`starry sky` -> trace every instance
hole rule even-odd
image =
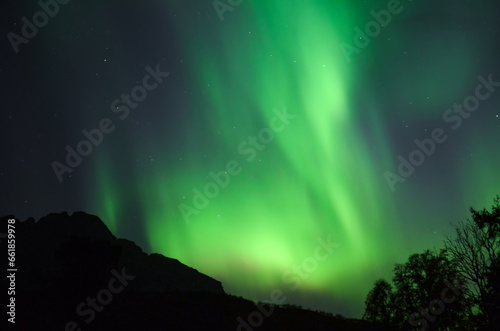
[[[362,314],[364,299],[376,279],[390,276],[394,263],[402,263],[412,254],[441,245],[444,234],[452,231],[449,224],[466,218],[470,205],[479,208],[490,206],[494,195],[500,192],[499,130],[500,126],[499,5],[492,1],[334,1],[328,0],[266,1],[61,1],[44,8],[35,1],[8,1],[1,15],[2,40],[0,58],[2,156],[0,166],[0,214],[14,214],[22,220],[55,212],[82,210],[99,216],[116,236],[133,240],[146,251],[170,256],[222,282],[226,292],[254,300],[269,300],[273,288],[282,290],[289,303],[359,318]]]

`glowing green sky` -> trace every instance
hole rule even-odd
[[[221,281],[227,292],[257,300],[267,300],[273,288],[283,289],[289,303],[360,317],[364,299],[376,279],[390,276],[393,265],[422,250],[439,244],[450,223],[467,216],[468,206],[487,207],[500,186],[498,140],[500,96],[495,93],[455,132],[441,118],[445,110],[474,92],[478,76],[491,74],[500,81],[498,64],[496,7],[486,1],[480,5],[449,0],[435,4],[401,0],[401,9],[370,43],[347,61],[340,44],[354,44],[355,29],[375,20],[369,12],[386,9],[390,1],[243,1],[220,19],[211,2],[183,1],[113,3],[101,2],[94,4],[72,2],[58,21],[54,20],[20,54],[29,76],[6,70],[6,74],[31,83],[31,74],[40,72],[39,84],[24,93],[41,103],[34,105],[6,100],[9,109],[47,109],[39,115],[14,117],[8,129],[22,127],[30,141],[22,155],[12,172],[29,173],[23,181],[37,183],[51,194],[27,187],[18,203],[5,199],[17,211],[35,216],[61,210],[82,210],[99,215],[115,235],[136,241],[145,251],[164,254]],[[21,171],[26,164],[47,164],[64,158],[64,148],[82,139],[81,130],[93,128],[104,117],[110,117],[117,128],[59,185],[52,170]],[[392,193],[383,174],[397,169],[399,154],[406,156],[415,148],[414,139],[425,139],[435,127],[442,127],[450,138]],[[109,109],[113,100],[142,81],[147,65],[154,67],[158,64],[171,74],[123,121]],[[291,272],[316,255],[319,241],[329,238],[339,246],[292,290]],[[208,203],[186,217],[180,209],[193,211],[196,192],[214,184],[212,172],[230,180]],[[230,176],[229,163],[240,171]],[[265,144],[251,142],[252,137],[266,140]],[[283,113],[291,114],[288,120],[276,119]],[[21,190],[12,184],[7,191]]]
[[[301,291],[326,291],[352,295],[364,295],[363,289],[347,286],[360,280],[363,273],[383,261],[392,246],[401,246],[397,235],[389,239],[384,236],[382,219],[391,215],[387,199],[377,198],[376,179],[366,148],[362,142],[351,110],[354,106],[348,97],[354,68],[348,66],[338,48],[342,37],[333,23],[332,11],[350,9],[333,7],[275,4],[258,5],[249,3],[252,16],[239,20],[229,28],[222,27],[218,38],[200,37],[195,44],[186,43],[189,67],[188,78],[207,88],[205,94],[190,103],[190,108],[210,110],[205,119],[214,135],[212,142],[215,146],[207,157],[175,169],[169,175],[151,174],[156,179],[154,188],[146,186],[142,202],[150,212],[146,217],[152,249],[174,256],[223,281],[228,291],[254,298],[252,287],[263,293],[275,287],[290,288],[281,278],[285,271],[312,254],[316,245],[315,238],[330,235],[343,247],[330,258],[321,264],[301,286]],[[203,188],[209,171],[219,171],[231,159],[238,160],[244,169],[200,214],[192,217],[189,225],[184,224],[177,211],[174,217],[179,222],[165,222],[177,202],[172,197],[172,189],[181,193],[189,204],[193,196],[192,187]],[[237,151],[238,144],[265,127],[273,115],[272,110],[284,108],[297,117],[252,161],[247,163]],[[173,201],[157,211],[154,207],[159,196]],[[338,24],[352,25],[348,14]],[[358,207],[361,202],[366,206],[362,210]],[[193,145],[199,144],[194,137]]]
[[[407,150],[389,139],[387,116],[400,111],[393,106],[383,105],[367,79],[366,67],[373,61],[382,61],[383,51],[376,45],[364,49],[348,63],[339,46],[341,42],[353,43],[353,27],[368,22],[370,7],[335,3],[331,1],[299,2],[294,4],[246,2],[232,12],[226,12],[224,22],[210,28],[200,24],[181,37],[179,43],[183,66],[182,75],[194,92],[185,102],[182,117],[182,149],[144,172],[138,171],[134,179],[150,250],[175,258],[223,282],[226,291],[252,299],[265,300],[273,288],[283,288],[291,302],[317,308],[358,315],[364,299],[374,279],[388,274],[394,263],[406,257],[412,250],[436,243],[436,237],[426,234],[416,245],[408,236],[423,229],[401,222],[402,211],[417,208],[396,206],[398,199],[388,188],[382,173],[388,169],[394,172],[396,155]],[[472,79],[470,60],[474,53],[464,48],[460,36],[455,36],[436,51],[429,46],[420,53],[434,75],[397,61],[381,64],[385,70],[401,70],[401,77],[412,76],[408,83],[386,82],[397,86],[396,103],[408,104],[405,117],[439,122],[439,112],[446,108],[456,93],[466,93],[467,79]],[[209,173],[223,171],[230,160],[236,160],[242,169],[214,198],[210,198],[208,206],[189,215],[189,223],[182,214],[178,205],[193,207],[194,189],[202,191],[207,184],[214,181]],[[99,171],[100,213],[112,229],[119,229],[120,192],[110,167],[102,166]],[[312,255],[318,244],[315,238],[328,236],[341,246],[304,279],[297,290],[282,275]],[[250,161],[238,149],[240,144],[269,126],[275,112],[284,110],[296,116]],[[393,16],[391,25],[399,24],[389,36],[399,41],[407,32],[404,20],[414,10],[409,7],[399,16]],[[451,85],[441,88],[437,73],[451,76]],[[147,145],[159,151],[164,145],[163,139],[155,139]],[[418,201],[415,191],[406,194],[405,201]],[[371,42],[381,43],[389,37],[383,32]],[[447,61],[446,51],[455,50],[458,54]],[[431,227],[441,233],[444,225]]]
[[[342,246],[326,261],[321,263],[297,292],[317,292],[361,298],[367,290],[354,284],[365,279],[363,275],[385,261],[395,259],[391,247],[401,247],[401,237],[389,219],[393,219],[387,192],[379,193],[380,176],[374,171],[370,154],[356,124],[355,103],[350,97],[356,68],[347,64],[337,45],[351,34],[339,34],[340,27],[354,26],[349,7],[326,5],[248,4],[247,17],[236,19],[230,28],[221,26],[217,37],[199,35],[194,41],[188,37],[182,42],[186,55],[186,78],[205,92],[189,101],[188,108],[200,111],[200,116],[194,121],[203,121],[212,135],[197,134],[195,128],[187,126],[185,142],[189,149],[179,155],[183,162],[161,164],[148,173],[139,174],[139,198],[144,214],[146,231],[152,250],[180,260],[222,281],[227,291],[254,299],[276,287],[286,289],[291,286],[283,282],[282,273],[314,253],[316,238],[330,236]],[[203,189],[210,171],[221,171],[231,159],[237,160],[243,169],[217,197],[186,225],[177,207],[181,203],[192,204],[194,186]],[[268,125],[275,109],[285,109],[296,116],[283,132],[279,133],[253,161],[249,162],[236,150],[239,144]],[[116,229],[120,199],[112,173],[101,166],[99,183],[101,195],[96,198],[103,203],[100,213],[112,229]],[[384,137],[378,137],[380,146],[385,146]],[[388,226],[392,229],[390,239],[386,235]]]

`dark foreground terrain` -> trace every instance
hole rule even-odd
[[[8,318],[15,322],[7,325],[18,330],[245,330],[387,330],[387,328],[378,328],[368,322],[325,313],[311,311],[288,305],[281,306],[257,305],[251,301],[226,294],[221,283],[175,260],[156,254],[147,254],[131,241],[116,238],[98,217],[79,212],[70,215],[66,213],[48,215],[37,221],[30,219],[23,222],[15,221],[15,276],[8,279],[3,288],[9,288],[10,281],[15,277],[14,294],[2,299],[3,304],[15,297],[15,314],[7,314],[2,323]],[[8,220],[15,216],[1,218],[2,229],[6,229]],[[7,252],[7,238],[1,238],[2,251]]]

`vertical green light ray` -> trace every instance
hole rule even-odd
[[[110,168],[108,160],[100,159],[97,167],[98,171],[95,172],[98,179],[97,184],[98,189],[93,191],[92,198],[92,210],[95,210],[96,215],[100,216],[105,224],[112,233],[116,235],[118,231],[120,212],[123,207],[121,203],[121,195],[115,184],[117,182],[109,168]]]

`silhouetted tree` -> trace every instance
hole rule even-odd
[[[470,304],[462,294],[466,288],[462,286],[464,280],[460,275],[455,264],[449,261],[446,256],[446,252],[442,250],[439,254],[427,250],[422,254],[413,254],[405,265],[397,264],[394,270],[395,274],[393,280],[395,287],[395,293],[393,297],[393,304],[396,308],[395,323],[399,329],[407,329],[408,325],[415,327],[426,328],[435,330],[458,329],[463,328],[467,323],[467,319],[470,314]]]
[[[382,279],[375,281],[374,287],[368,294],[365,303],[365,312],[363,316],[363,319],[373,322],[377,322],[385,325],[389,325],[393,316],[393,307],[391,307],[391,297],[393,293],[392,285],[386,281]]]
[[[445,247],[451,260],[457,264],[460,274],[467,282],[469,289],[467,295],[474,304],[475,318],[484,329],[500,328],[497,316],[500,314],[499,294],[500,230],[500,198],[497,194],[491,211],[469,208],[473,218],[454,226],[455,237],[446,236]]]
[[[470,313],[470,303],[461,295],[463,291],[460,284],[464,282],[455,265],[446,258],[446,252],[442,251],[438,254],[427,250],[423,254],[413,254],[405,264],[396,264],[394,269],[393,286],[386,281],[378,280],[368,295],[365,304],[365,309],[364,319],[381,323],[402,330],[411,330],[415,329],[424,330],[434,330],[459,329],[468,324],[467,319]]]

